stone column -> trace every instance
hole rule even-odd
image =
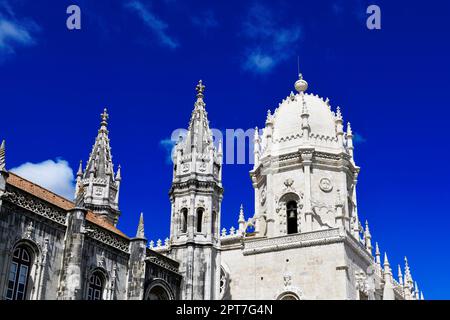
[[[305,217],[304,222],[305,220],[304,232],[308,232],[312,231],[313,227],[312,216],[313,214],[311,206],[311,174],[312,154],[312,150],[303,150],[301,154],[302,164],[303,162],[305,180],[304,203],[304,213]]]
[[[145,267],[146,250],[146,246],[147,240],[142,237],[136,237],[130,240],[130,255],[128,267],[128,275],[127,298],[129,300],[142,300],[144,297]]]
[[[77,207],[69,211],[67,217],[67,226],[65,238],[65,247],[63,256],[62,279],[60,282],[59,298],[65,300],[81,300],[84,296],[82,290],[83,286],[82,279],[84,279],[84,271],[82,258],[85,236],[85,232],[84,227],[86,218],[87,210],[83,208]]]

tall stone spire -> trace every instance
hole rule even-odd
[[[6,155],[5,144],[5,140],[3,140],[0,146],[0,171],[6,170],[5,169],[6,165],[6,158],[5,160]]]
[[[205,108],[204,95],[205,87],[200,79],[196,87],[196,99],[189,123],[189,127],[185,139],[178,142],[174,159],[173,176],[172,185],[169,193],[172,206],[169,251],[169,255],[180,262],[180,272],[183,276],[183,283],[181,287],[181,299],[218,299],[219,295],[220,269],[220,219],[222,195],[222,149],[220,141],[217,147],[213,144],[213,137]],[[199,278],[201,270],[208,270]]]
[[[141,212],[138,226],[136,234],[136,238],[145,239],[144,224],[144,220],[143,213]]]
[[[187,136],[186,136],[184,153],[187,154],[195,152],[198,154],[201,154],[210,151],[207,149],[212,148],[212,136],[207,115],[205,108],[206,105],[203,99],[204,97],[205,86],[203,85],[202,80],[199,80],[199,81],[196,87],[197,96],[196,94],[197,99],[194,105],[194,109],[192,113],[189,125]]]
[[[109,116],[106,107],[101,115],[101,121],[97,136],[85,168],[84,172],[80,175],[80,169],[77,175],[77,192],[82,189],[84,193],[84,203],[86,208],[91,210],[103,219],[108,222],[115,225],[117,223],[120,212],[118,206],[118,196],[120,184],[120,173],[118,180],[114,175],[114,168],[112,160],[111,150],[109,137],[109,133],[107,128]]]

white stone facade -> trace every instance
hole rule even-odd
[[[309,84],[301,76],[294,86],[298,93],[292,93],[278,105],[273,113],[269,110],[261,136],[256,127],[254,141],[254,166],[250,174],[255,193],[255,213],[246,219],[242,205],[236,227],[232,227],[229,232],[222,230],[219,242],[214,240],[216,235],[194,235],[191,241],[194,249],[190,252],[187,236],[179,235],[181,210],[188,207],[191,224],[186,228],[194,228],[196,208],[208,207],[205,223],[206,228],[210,228],[211,206],[220,220],[221,189],[210,188],[208,192],[192,188],[186,188],[183,194],[172,193],[171,236],[170,241],[156,249],[180,262],[184,281],[190,281],[199,294],[189,295],[183,293],[187,288],[181,288],[183,298],[197,299],[420,299],[418,288],[414,284],[406,261],[405,280],[394,280],[387,257],[382,267],[378,244],[374,254],[368,223],[362,229],[357,210],[356,187],[359,169],[354,160],[353,133],[349,122],[344,132],[344,121],[339,106],[333,112],[329,100],[306,92]],[[194,126],[198,100],[191,119],[187,139],[177,144],[175,161],[173,190],[178,188],[180,180],[202,182],[209,181],[221,186],[221,162],[217,161],[218,173],[211,171],[211,164],[223,155],[212,147],[208,152],[203,152],[197,159],[207,159],[206,164],[193,161],[187,150],[205,150],[204,146],[195,146],[201,139],[211,143],[212,139],[203,104],[201,124]],[[211,285],[210,281],[218,281],[219,290],[216,294],[204,295]],[[207,244],[217,253],[213,256],[201,246]],[[201,175],[196,169],[201,163],[204,167],[205,175]],[[221,221],[215,221],[212,230],[217,231]],[[185,279],[187,272],[193,272],[189,280]],[[217,268],[220,260],[220,278]]]

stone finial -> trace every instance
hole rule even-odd
[[[390,262],[389,264],[387,253],[385,252],[384,259],[384,261],[385,273],[386,271],[387,273],[386,268],[390,271],[388,272],[392,272],[390,270]]]
[[[239,215],[239,219],[238,222],[240,222],[238,223],[245,222],[244,212],[243,208],[243,204],[241,204],[240,207]]]
[[[400,285],[401,285],[405,284],[403,282],[403,277],[401,267],[402,266],[398,265],[398,277]]]
[[[166,237],[164,242],[164,246],[168,247],[169,245],[169,239],[170,238]]]
[[[369,253],[373,252],[372,251],[371,235],[370,233],[368,221],[366,219],[365,226],[366,227],[365,230],[364,234],[365,244],[366,248]]]
[[[146,239],[145,238],[144,225],[144,220],[143,213],[141,212],[138,226],[136,234],[136,238]]]
[[[154,247],[154,242],[152,239],[149,244],[150,249],[153,249]]]
[[[383,300],[395,300],[395,296],[393,282],[392,273],[390,267],[390,265],[388,259],[387,254],[385,251],[384,260],[384,282],[385,282],[383,290]]]
[[[346,131],[347,135],[347,138],[349,138],[353,137],[352,133],[351,124],[350,122],[347,122],[347,133]]]
[[[226,228],[223,228],[221,232],[221,236],[224,237],[226,236],[226,232],[227,232]]]
[[[337,121],[341,121],[343,120],[341,110],[339,106],[338,105],[336,112],[336,119]]]
[[[121,181],[121,166],[119,163],[115,179],[117,181]]]
[[[5,140],[3,140],[0,146],[0,171],[1,171],[5,170],[6,164],[6,155]]]
[[[269,109],[267,110],[266,125],[268,124],[272,124],[272,117],[271,110]]]
[[[161,239],[158,239],[157,242],[157,247],[161,247],[162,242]]]
[[[254,141],[256,145],[257,141],[258,143],[260,139],[258,127],[256,126],[254,130]]]
[[[197,98],[201,99],[202,98],[204,97],[204,93],[205,87],[203,84],[202,80],[199,80],[199,81],[195,89],[197,93]]]
[[[108,124],[107,120],[109,119],[109,115],[107,111],[107,108],[105,107],[102,114],[101,115],[101,126],[100,131],[107,131],[107,124]]]
[[[302,93],[303,93],[307,90],[308,86],[307,80],[306,82],[303,78],[303,77],[302,73],[299,73],[299,79],[295,82],[294,86],[297,92]]]
[[[79,167],[77,173],[77,177],[81,177],[83,174],[82,166],[83,162],[84,161],[80,160],[79,165]]]
[[[378,242],[376,242],[375,245],[375,255],[376,263],[378,267],[381,267],[380,252],[378,244]]]
[[[405,285],[411,281],[412,283],[412,278],[409,265],[408,262],[408,260],[406,256],[405,255],[404,261],[405,259],[405,277],[404,282],[405,280]]]
[[[230,229],[230,235],[234,235],[235,233],[235,228],[232,226]]]

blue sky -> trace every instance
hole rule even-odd
[[[107,105],[110,115],[110,135],[115,166],[122,164],[121,210],[120,229],[134,236],[140,212],[144,212],[147,238],[155,240],[169,235],[171,165],[167,164],[167,140],[174,129],[187,127],[195,96],[194,87],[200,78],[206,85],[205,99],[211,126],[222,130],[239,128],[246,129],[263,125],[267,109],[273,109],[292,91],[297,72],[297,55],[310,91],[329,98],[333,106],[341,106],[345,121],[350,121],[358,137],[355,149],[356,162],[361,168],[358,186],[358,202],[361,219],[368,219],[373,238],[387,254],[396,274],[397,266],[407,254],[411,266],[412,274],[428,299],[449,298],[450,278],[447,268],[450,262],[448,233],[450,222],[446,201],[449,197],[448,124],[450,114],[447,95],[450,91],[450,71],[447,15],[450,5],[442,1],[427,0],[426,4],[410,1],[363,1],[355,0],[313,1],[200,1],[162,0],[100,1],[0,0],[0,139],[7,139],[7,166],[35,172],[57,171],[59,179],[46,176],[46,183],[63,193],[69,193],[72,176],[68,167],[76,170],[79,160],[87,161],[99,124],[101,111]],[[236,224],[240,203],[244,205],[246,217],[252,216],[253,192],[249,176],[250,165],[225,165],[223,179],[225,190],[221,223],[227,228]],[[374,2],[382,8],[382,30],[371,31],[366,28],[366,7]],[[82,17],[82,30],[70,31],[65,26],[67,7],[71,4],[80,5]]]

